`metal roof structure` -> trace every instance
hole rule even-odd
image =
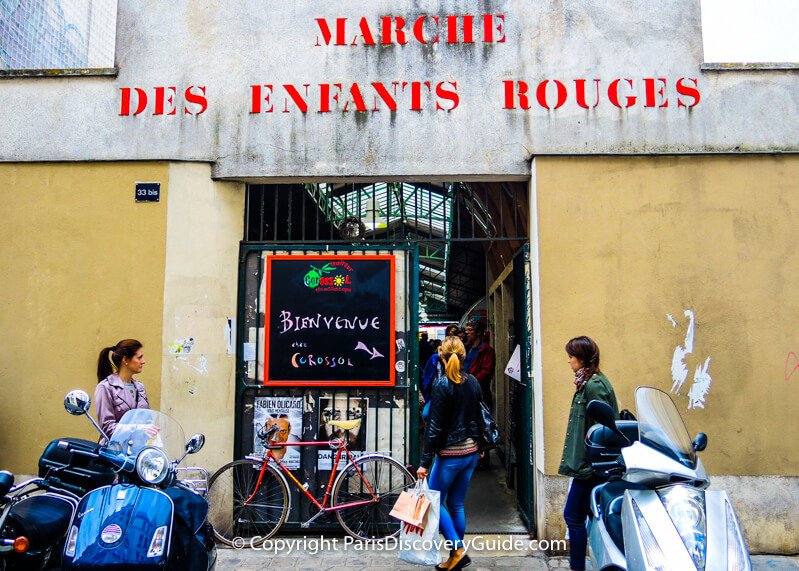
[[[363,240],[367,242],[375,238],[403,241],[413,240],[419,244],[419,255],[420,301],[428,316],[448,316],[448,275],[453,216],[453,203],[456,189],[453,183],[430,184],[378,182],[367,184],[316,184],[317,202],[329,221],[341,229],[347,221],[363,224]]]
[[[528,238],[528,211],[525,190],[513,186],[526,184],[521,182],[371,182],[367,183],[323,183],[252,185],[248,186],[246,241],[280,243],[367,244],[377,246],[412,242],[418,246],[420,315],[422,321],[451,321],[459,319],[473,303],[485,295],[487,282],[500,274],[518,249]]]

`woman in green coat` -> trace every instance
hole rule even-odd
[[[586,407],[591,400],[599,400],[607,403],[612,407],[617,419],[619,414],[615,395],[609,380],[602,373],[599,367],[600,361],[600,353],[597,345],[590,337],[582,336],[570,340],[565,347],[568,357],[568,362],[574,374],[575,391],[572,402],[562,460],[559,473],[573,478],[564,511],[564,518],[569,531],[570,547],[570,568],[574,571],[584,571],[587,543],[587,534],[585,524],[590,508],[590,498],[591,490],[602,481],[592,473],[591,465],[587,458],[584,445],[585,435],[594,422],[587,418]]]

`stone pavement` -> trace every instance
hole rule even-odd
[[[399,561],[395,550],[375,545],[351,542],[350,538],[310,536],[286,536],[275,538],[262,549],[244,549],[222,548],[218,549],[217,571],[254,571],[262,569],[289,569],[293,571],[358,571],[418,570],[424,568]],[[473,571],[523,569],[527,571],[565,570],[569,568],[567,556],[548,556],[542,551],[537,550],[538,544],[523,535],[467,535],[467,540],[472,539],[470,554],[472,562],[468,570]],[[754,571],[799,571],[799,557],[756,555],[751,557]]]

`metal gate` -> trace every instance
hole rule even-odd
[[[373,427],[363,444],[370,452],[387,452],[404,463],[418,465],[420,447],[418,385],[418,335],[420,312],[435,321],[456,321],[476,299],[486,294],[486,265],[496,273],[510,263],[516,250],[528,241],[526,185],[511,183],[311,183],[276,185],[250,185],[247,190],[244,240],[240,252],[235,454],[238,459],[254,451],[254,429],[259,405],[267,399],[288,399],[283,402],[302,403],[302,440],[317,440],[321,415],[365,412]],[[405,367],[393,388],[341,387],[330,388],[270,387],[263,385],[263,287],[267,256],[278,254],[323,254],[394,254],[403,275],[396,280],[398,294],[396,332],[398,359]],[[328,479],[315,448],[303,448],[295,474],[316,497]],[[293,489],[292,508],[287,524],[296,526],[313,515],[306,499]],[[526,338],[525,367],[530,359],[529,329],[517,332],[517,339]],[[526,519],[533,497],[531,489],[519,502]],[[532,424],[519,409],[517,431]],[[323,520],[319,520],[320,529],[327,529]]]
[[[255,245],[243,243],[240,250],[240,277],[237,366],[235,457],[240,458],[257,451],[256,425],[262,417],[260,409],[278,403],[288,422],[301,422],[301,441],[328,440],[337,435],[324,433],[327,418],[338,420],[361,418],[364,423],[353,441],[353,452],[376,452],[387,453],[404,464],[417,464],[419,452],[419,412],[415,369],[406,365],[416,362],[417,344],[408,342],[417,338],[418,320],[415,285],[418,281],[415,247],[410,246],[379,249],[360,247],[321,249],[317,246],[294,246],[289,249],[273,245]],[[340,255],[389,254],[395,256],[397,295],[395,327],[396,382],[393,387],[364,387],[352,386],[318,387],[264,387],[264,288],[268,256],[285,254],[298,255],[329,254]],[[298,457],[287,463],[299,481],[307,484],[309,492],[317,498],[322,495],[330,477],[330,449],[296,446],[293,450]],[[296,527],[314,515],[314,507],[298,489],[291,487],[291,511],[286,522],[287,528]],[[317,529],[338,528],[334,521],[321,518],[314,524]]]

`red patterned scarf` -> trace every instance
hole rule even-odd
[[[576,387],[576,393],[583,389],[586,383],[590,378],[592,376],[588,368],[584,367],[575,372],[575,376],[574,383]]]

